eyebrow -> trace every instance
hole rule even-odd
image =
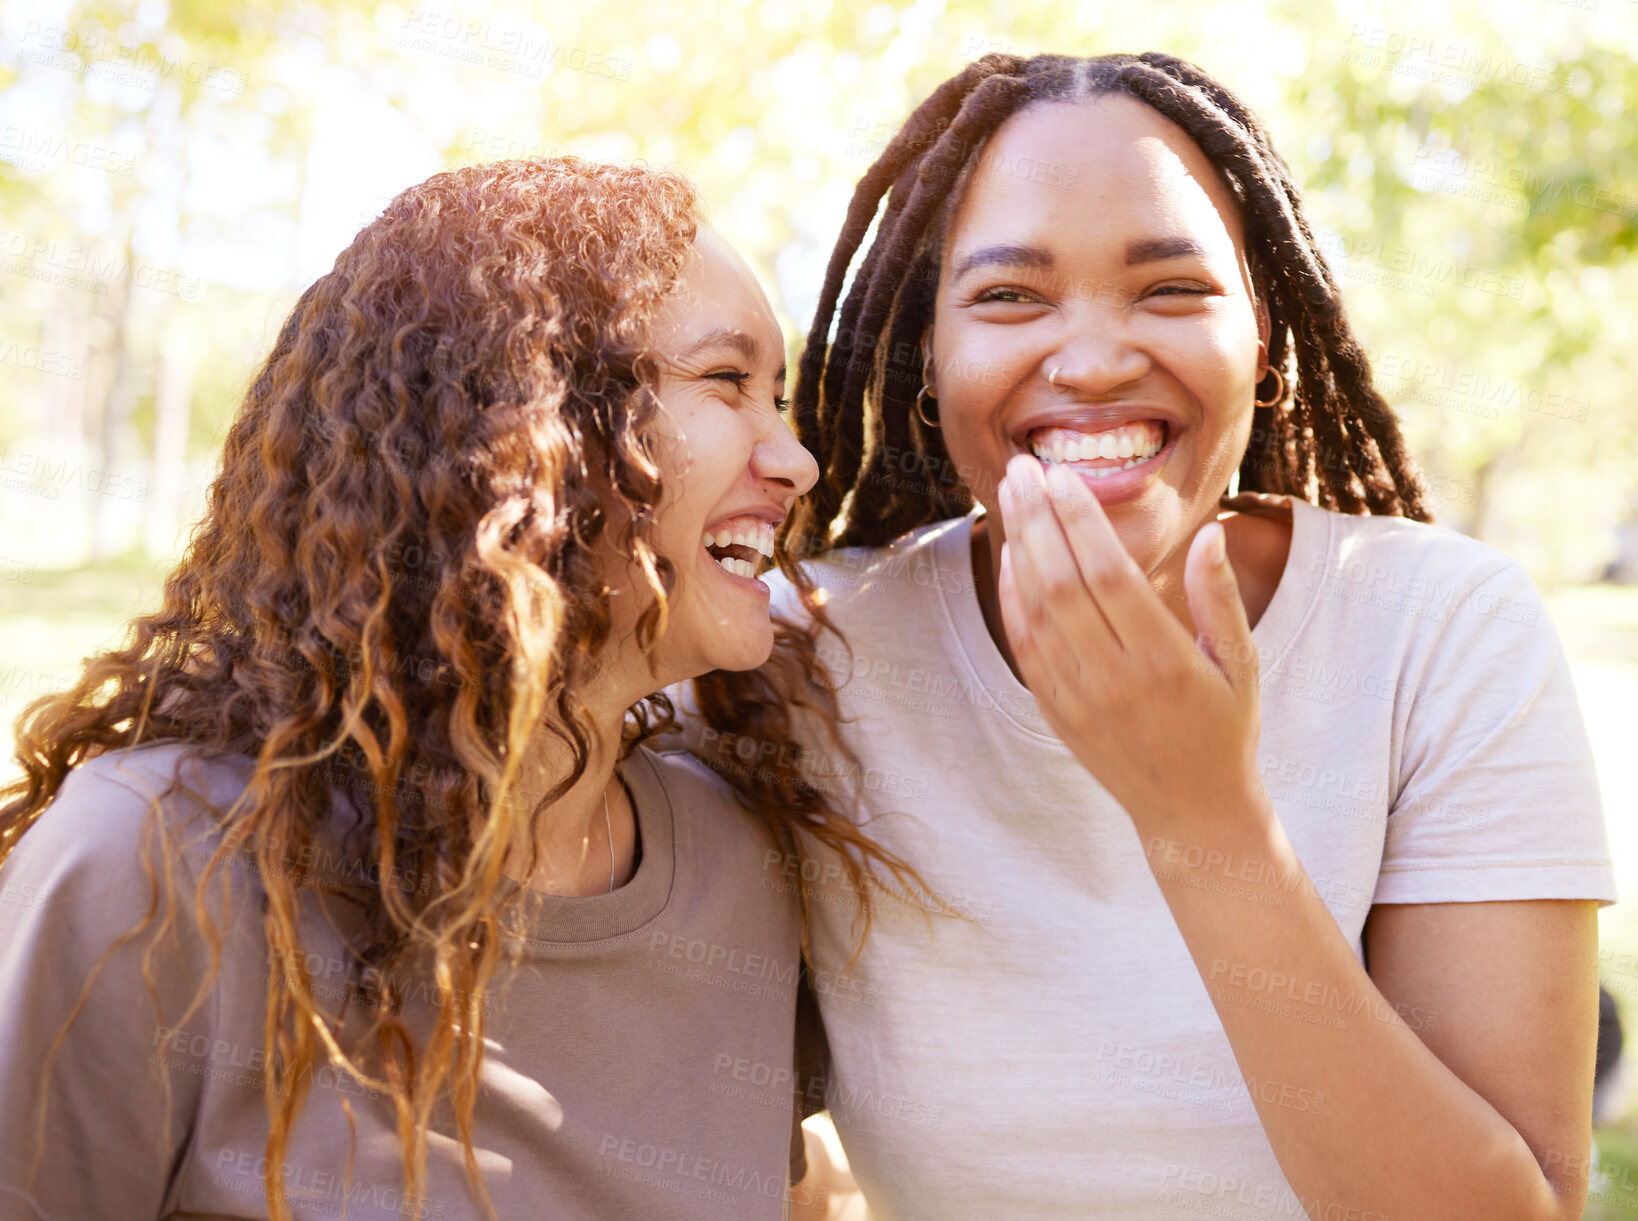
[[[967,255],[956,269],[954,278],[958,280],[974,270],[988,266],[1019,266],[1045,270],[1053,266],[1054,258],[1050,252],[1040,247],[1021,244],[999,244],[978,249]]]
[[[755,338],[744,332],[733,328],[715,327],[678,355],[677,359],[685,361],[713,348],[728,347],[739,353],[750,364],[758,363],[762,354],[762,347]],[[777,383],[787,379],[788,363],[782,360],[773,379]]]
[[[973,270],[988,266],[1014,266],[1048,270],[1055,264],[1051,252],[1040,247],[1024,244],[999,244],[978,249],[965,257],[957,268],[953,278],[959,280]],[[1199,243],[1186,236],[1140,239],[1127,244],[1124,264],[1130,266],[1182,257],[1204,257],[1206,251]]]
[[[1143,239],[1128,244],[1125,255],[1125,265],[1130,266],[1188,256],[1204,257],[1205,249],[1191,238],[1184,236]]]
[[[762,347],[753,337],[742,331],[730,328],[716,327],[706,333],[680,354],[684,360],[712,348],[723,347],[731,348],[739,353],[749,362],[756,362],[761,357]]]

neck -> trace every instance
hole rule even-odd
[[[627,881],[633,873],[637,846],[635,811],[615,774],[626,710],[649,692],[631,696],[632,686],[605,672],[593,685],[584,710],[589,724],[589,749],[583,772],[567,791],[542,805],[549,793],[572,774],[574,758],[566,739],[542,725],[525,748],[515,788],[515,800],[524,817],[519,820],[503,872],[530,888],[554,894],[582,896],[603,894]]]

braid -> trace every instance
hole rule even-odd
[[[1425,491],[1391,408],[1374,387],[1366,355],[1351,331],[1339,292],[1302,209],[1301,193],[1259,119],[1230,92],[1187,61],[1161,53],[1093,58],[985,56],[939,87],[915,112],[860,182],[833,255],[798,371],[793,410],[797,434],[821,460],[822,482],[787,527],[798,553],[836,545],[881,545],[909,529],[967,510],[973,501],[954,470],[939,433],[914,419],[915,397],[923,378],[921,340],[932,319],[943,227],[983,146],[1007,118],[1041,101],[1082,101],[1108,92],[1133,96],[1182,128],[1224,174],[1244,213],[1248,259],[1271,323],[1268,362],[1285,375],[1285,391],[1275,403],[1253,409],[1251,442],[1239,468],[1241,489],[1288,493],[1333,510],[1431,519]],[[880,208],[876,234],[843,300],[842,283]]]
[[[863,388],[856,386],[859,402],[842,397],[846,376],[855,359],[860,314],[884,245],[880,231],[850,290],[839,321],[836,352],[831,351],[829,336],[846,272],[871,225],[884,194],[893,186],[884,226],[900,214],[921,168],[924,154],[961,114],[974,90],[987,79],[1002,74],[1016,76],[1026,61],[1014,56],[991,54],[979,59],[935,90],[916,110],[858,184],[829,264],[806,345],[799,362],[791,419],[798,437],[815,452],[821,468],[821,480],[790,520],[785,532],[813,549],[823,548],[830,524],[837,519],[860,474],[864,432]]]
[[[1278,248],[1297,256],[1296,268],[1276,259],[1264,270],[1283,277],[1308,308],[1297,313],[1300,368],[1308,364],[1328,375],[1328,382],[1317,376],[1298,389],[1302,422],[1322,438],[1322,452],[1335,455],[1346,465],[1347,480],[1320,480],[1316,489],[1326,506],[1356,512],[1429,518],[1420,476],[1407,452],[1390,405],[1375,391],[1367,358],[1348,326],[1342,301],[1301,207],[1301,192],[1259,121],[1226,90],[1183,60],[1165,57],[1166,69],[1205,95],[1227,126],[1239,127],[1250,151],[1261,163],[1262,176],[1249,175],[1254,188],[1264,186],[1281,224],[1264,228],[1261,238],[1278,242],[1283,233],[1292,239]],[[1169,110],[1157,107],[1198,139],[1194,130]],[[1273,331],[1280,341],[1283,359],[1286,324]],[[1252,207],[1249,216],[1262,223],[1265,213]],[[1342,410],[1329,410],[1333,403],[1348,405]],[[1270,363],[1281,364],[1271,349]],[[1310,464],[1314,456],[1311,448],[1305,451]]]

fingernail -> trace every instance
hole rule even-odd
[[[1044,477],[1049,487],[1053,488],[1062,493],[1073,494],[1079,491],[1083,485],[1078,477],[1065,467],[1057,464],[1044,467]]]

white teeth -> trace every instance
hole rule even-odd
[[[752,579],[756,576],[756,565],[751,561],[728,557],[723,557],[715,561],[731,574]]]
[[[1157,435],[1151,427],[1130,428],[1124,427],[1095,434],[1065,436],[1064,431],[1056,430],[1045,441],[1030,439],[1030,451],[1043,461],[1062,462],[1127,460],[1120,469],[1127,469],[1156,455],[1164,445],[1164,434]]]
[[[708,530],[702,533],[702,543],[708,551],[733,546],[754,550],[763,560],[770,560],[774,557],[776,525],[759,519],[741,517],[714,531]],[[760,561],[732,556],[713,556],[711,556],[725,571],[740,577],[755,578],[761,566]]]

